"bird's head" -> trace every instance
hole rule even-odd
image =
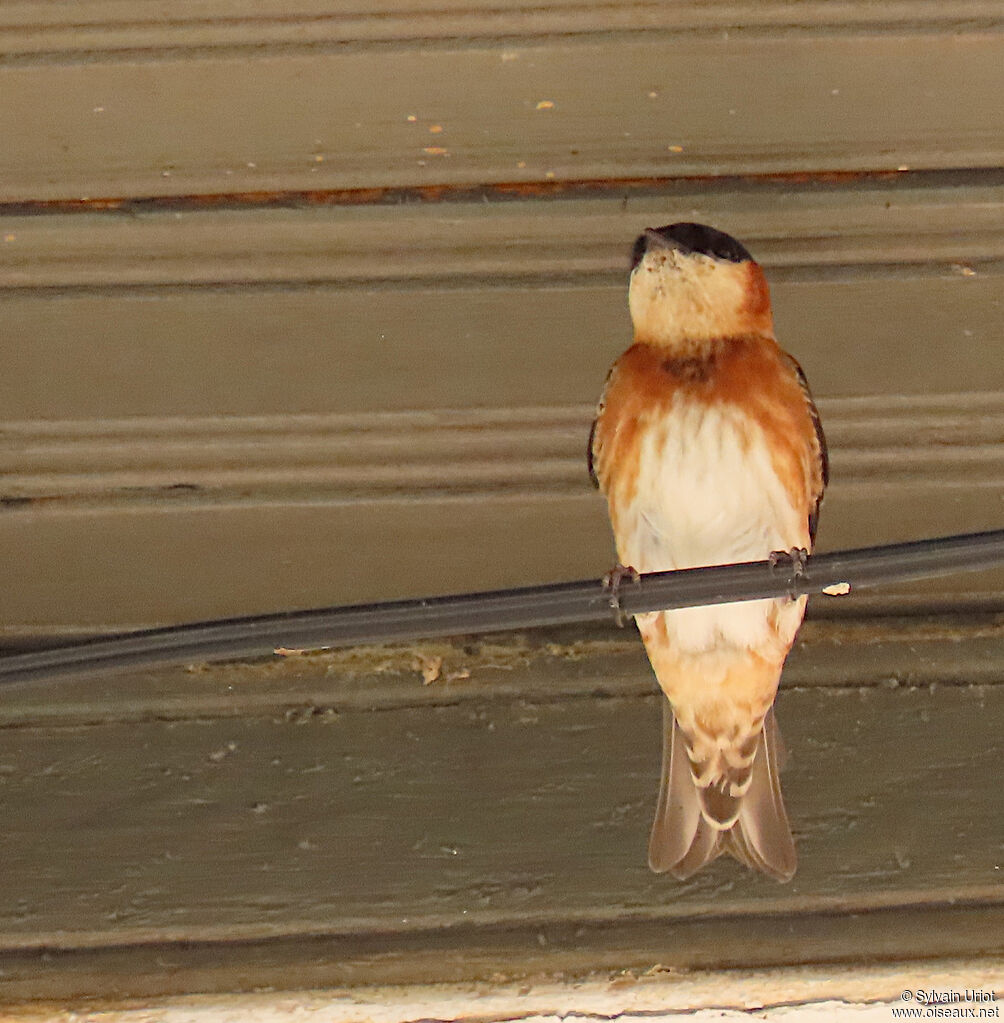
[[[684,222],[646,230],[635,242],[629,291],[629,304],[636,340],[679,351],[697,352],[708,343],[720,339],[739,336],[774,336],[768,285],[761,269],[742,244],[727,234],[705,225]]]

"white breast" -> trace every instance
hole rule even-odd
[[[619,515],[617,543],[620,561],[643,572],[764,559],[773,551],[810,546],[805,509],[796,509],[773,469],[763,429],[731,406],[709,406],[678,395],[669,410],[654,415],[639,433],[643,444],[635,501]],[[666,618],[670,641],[678,651],[695,653],[730,646],[753,649],[776,646],[779,637],[767,620],[771,605],[795,612],[791,602],[767,600],[669,611]],[[792,637],[802,614],[782,614],[791,619]]]

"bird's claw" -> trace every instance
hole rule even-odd
[[[787,551],[774,551],[769,554],[768,561],[771,572],[776,573],[784,566],[789,573],[789,596],[793,601],[801,595],[798,590],[797,581],[804,576],[809,554],[805,548],[793,548]]]
[[[620,588],[625,578],[630,578],[634,584],[639,584],[641,577],[637,570],[632,567],[618,564],[604,576],[602,581],[603,589],[609,593],[609,605],[613,611],[616,624],[620,629],[625,627],[627,617],[623,612],[620,601]]]

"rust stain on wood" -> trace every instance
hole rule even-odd
[[[648,194],[697,183],[723,191],[740,186],[848,186],[908,179],[911,185],[933,183],[959,173],[971,178],[973,171],[893,171],[886,170],[791,172],[724,176],[698,175],[506,182],[472,185],[443,184],[362,188],[246,191],[143,197],[109,196],[74,199],[28,200],[0,203],[0,217],[103,212],[168,212],[242,208],[253,209],[363,205],[392,205],[481,200],[514,200],[621,196],[625,193]]]

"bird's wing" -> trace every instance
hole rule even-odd
[[[799,363],[787,353],[782,353],[786,363],[793,371],[805,400],[807,410],[813,426],[818,447],[819,484],[814,495],[814,505],[809,517],[809,528],[810,538],[814,543],[818,522],[819,510],[824,491],[829,481],[829,464],[827,444],[820,417],[809,387],[807,379]]]
[[[600,489],[601,483],[598,473],[599,462],[601,455],[598,442],[598,425],[606,405],[606,397],[616,373],[619,364],[615,362],[606,376],[589,434],[587,449],[587,464],[589,477],[595,489]]]

